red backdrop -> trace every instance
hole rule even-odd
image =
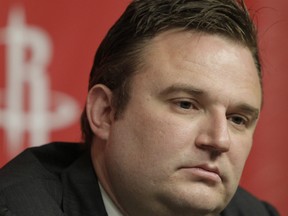
[[[87,0],[83,1],[71,0],[48,1],[44,0],[0,0],[0,7],[0,149],[0,167],[26,147],[38,145],[54,140],[73,141],[80,141],[79,117],[85,100],[88,78],[95,50],[109,28],[121,14],[129,0]],[[249,8],[256,12],[255,21],[259,27],[260,46],[264,70],[265,100],[260,122],[256,132],[255,142],[244,173],[241,184],[259,197],[272,203],[278,208],[282,215],[288,215],[288,185],[286,181],[288,177],[288,171],[285,167],[288,163],[288,135],[286,123],[288,119],[288,88],[287,83],[288,79],[286,55],[288,56],[288,20],[284,10],[288,8],[284,0],[251,0],[246,2]]]

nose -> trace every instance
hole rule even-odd
[[[196,138],[195,143],[196,146],[201,149],[212,152],[217,154],[229,151],[231,140],[228,126],[228,122],[225,114],[224,114],[211,115],[204,116],[201,123],[200,124],[199,132]]]

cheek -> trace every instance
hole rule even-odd
[[[149,115],[150,112],[142,112],[142,115],[129,115],[129,119],[121,120],[115,124],[114,137],[115,157],[119,157],[119,151],[121,156],[121,160],[133,161],[132,166],[144,167],[148,165],[156,167],[159,166],[167,166],[171,165],[170,162],[179,159],[179,155],[183,154],[184,149],[190,149],[193,142],[193,136],[191,123],[185,126],[185,122],[162,113],[157,114],[156,112]]]
[[[157,155],[157,157],[161,157],[161,155],[169,154],[173,155],[169,157],[171,157],[180,151],[187,147],[193,143],[193,131],[191,123],[185,125],[185,121],[179,119],[174,116],[165,115],[164,113],[159,113],[161,114],[150,116],[144,116],[140,120],[139,127],[134,127],[132,133],[132,134],[136,136],[137,142],[142,150],[146,152],[147,155]]]
[[[233,167],[231,168],[234,170],[236,177],[236,178],[240,178],[247,159],[249,155],[252,145],[252,137],[250,136],[246,137],[237,139],[239,141],[234,142],[231,147],[229,153],[230,161]]]

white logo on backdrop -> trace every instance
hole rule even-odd
[[[50,91],[50,79],[47,71],[47,67],[51,61],[52,51],[52,44],[48,34],[40,28],[26,24],[24,10],[20,8],[15,8],[9,12],[7,27],[0,29],[0,43],[5,44],[5,68],[6,74],[5,85],[5,89],[0,91],[0,100],[4,109],[0,111],[0,125],[4,130],[9,154],[13,155],[23,148],[24,136],[25,132],[28,132],[29,138],[29,143],[33,146],[39,145],[48,142],[51,130],[59,129],[69,125],[75,121],[79,112],[79,107],[76,101],[72,98],[64,93]],[[53,103],[53,109],[50,107]]]

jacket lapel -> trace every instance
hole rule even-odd
[[[63,208],[66,215],[73,216],[78,216],[82,215],[89,216],[107,216],[107,214],[103,202],[100,190],[98,184],[98,180],[93,168],[89,152],[86,152],[67,169],[62,173],[62,180],[64,189],[63,198]]]

